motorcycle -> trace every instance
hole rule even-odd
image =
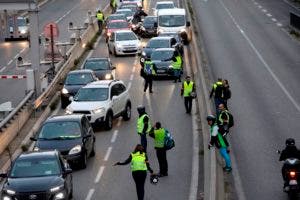
[[[142,22],[139,22],[135,24],[132,24],[132,31],[136,34],[140,36],[142,33],[143,32],[141,28],[142,28]]]
[[[288,195],[290,199],[297,199],[298,192],[299,194],[300,192],[300,175],[299,177],[300,172],[298,171],[300,164],[300,160],[295,158],[289,158],[285,160],[284,159],[283,164],[285,170],[286,184],[284,188],[284,193],[285,191]],[[279,154],[282,152],[278,151],[276,152]]]

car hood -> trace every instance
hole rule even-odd
[[[156,60],[151,61],[153,62],[154,65],[155,63],[156,68],[166,68],[167,66],[167,68],[171,65],[172,61],[166,61]]]
[[[75,95],[81,87],[86,86],[84,85],[64,85],[64,88],[67,89],[69,94]]]
[[[59,186],[64,184],[64,180],[59,176],[42,176],[44,177],[40,177],[20,178],[8,178],[4,186],[5,189],[9,189],[13,190],[17,192],[32,192],[49,191],[51,188]]]
[[[77,145],[81,145],[82,143],[82,138],[78,138],[74,139],[70,139],[54,140],[38,140],[35,145],[37,147],[41,150],[52,150],[56,149],[61,152],[68,151],[70,150]]]
[[[155,29],[154,24],[143,24],[143,27],[147,29],[153,28],[154,30],[154,27]]]
[[[72,101],[72,102],[69,106],[69,108],[73,111],[90,111],[103,107],[107,104],[107,101]]]
[[[116,44],[124,46],[137,46],[139,42],[138,40],[130,40],[128,41],[117,41]]]

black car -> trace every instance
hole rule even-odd
[[[67,75],[67,76],[63,85],[63,88],[61,92],[61,106],[63,109],[67,107],[67,106],[70,102],[69,98],[71,97],[69,96],[75,96],[79,89],[84,86],[91,82],[97,81],[98,79],[92,70],[73,70],[75,71],[70,71]]]
[[[141,35],[142,37],[146,37],[157,36],[157,27],[154,26],[155,23],[157,23],[157,17],[155,16],[146,16],[144,19],[141,29]]]
[[[172,59],[176,50],[173,48],[160,48],[155,50],[154,50],[152,54],[151,55],[151,60],[155,66],[154,71],[155,69],[156,75],[161,76],[173,76],[173,70],[171,69]]]
[[[109,58],[108,57],[102,58],[98,58],[94,57],[96,58],[91,58],[87,59],[83,65],[82,69],[88,69],[93,70],[95,74],[99,80],[114,80],[115,78],[115,71],[116,67],[113,66]]]
[[[150,58],[152,53],[155,49],[162,48],[174,48],[174,47],[176,44],[177,43],[175,38],[171,37],[154,37],[149,40],[146,46],[143,50],[141,55],[140,62],[141,66],[145,65],[144,64],[145,58]]]
[[[164,37],[168,36],[169,37],[174,37],[176,39],[177,43],[176,45],[178,50],[181,55],[185,54],[184,53],[184,43],[179,33],[175,32],[161,32],[158,36]]]
[[[68,200],[72,198],[73,193],[72,170],[64,159],[60,155],[58,151],[43,151],[39,152],[31,152],[23,153],[16,158],[7,174],[0,174],[1,177],[6,178],[1,193],[1,200],[6,200]]]
[[[54,116],[49,118],[45,121],[35,137],[30,139],[36,141],[34,149],[35,151],[44,150],[50,150],[57,149],[68,162],[72,166],[77,165],[81,168],[86,168],[87,162],[87,158],[95,155],[95,151],[94,147],[95,143],[95,136],[92,128],[86,116],[81,114],[72,114],[74,115]]]

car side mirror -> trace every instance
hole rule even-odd
[[[70,168],[66,168],[64,172],[65,175],[70,174],[72,173],[72,169]]]
[[[190,27],[191,25],[190,21],[187,21],[186,24],[187,27]]]
[[[38,140],[34,137],[30,137],[30,140],[32,141],[36,141]]]
[[[0,173],[0,177],[3,178],[7,178],[7,173]]]
[[[157,28],[158,26],[157,22],[154,22],[154,27]]]
[[[70,102],[74,101],[74,97],[72,96],[70,96],[69,99],[69,101],[72,101]]]

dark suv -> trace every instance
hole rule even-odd
[[[95,143],[95,136],[92,128],[86,116],[81,114],[71,114],[73,115],[58,116],[54,116],[47,119],[43,124],[35,137],[30,140],[36,141],[34,149],[35,151],[44,150],[51,150],[58,149],[62,155],[71,165],[79,165],[80,168],[86,168],[87,162],[87,158],[90,156],[95,156],[95,151],[94,147]]]
[[[6,200],[59,200],[68,200],[72,198],[73,192],[72,171],[68,164],[60,155],[58,151],[42,151],[40,152],[31,152],[23,153],[16,158],[7,174],[0,174],[0,177],[6,178],[1,193],[1,199]]]

